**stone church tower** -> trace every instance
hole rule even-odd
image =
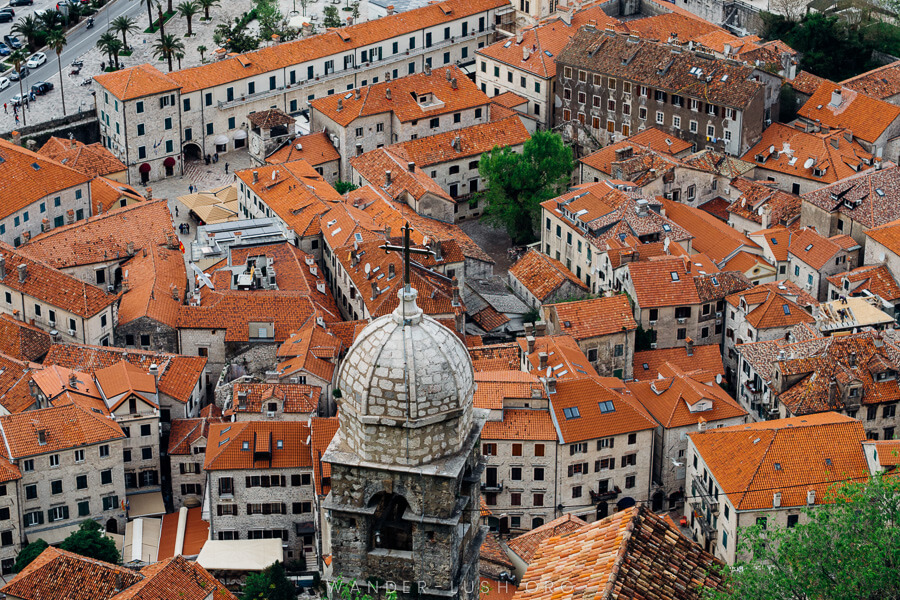
[[[344,359],[338,376],[340,428],[322,459],[332,466],[331,491],[323,506],[330,521],[332,578],[355,579],[360,586],[368,582],[395,583],[399,598],[478,598],[478,556],[484,533],[480,525],[480,436],[488,411],[473,408],[474,377],[472,364],[465,346],[451,331],[423,314],[416,304],[416,289],[400,289],[400,304],[393,313],[374,320],[361,333]]]

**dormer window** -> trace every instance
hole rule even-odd
[[[38,430],[37,432],[38,438],[38,442],[40,446],[46,445],[47,441],[46,436],[46,431],[44,430]]]
[[[859,396],[860,388],[858,387],[851,387],[848,392],[848,396],[851,398],[858,398]]]

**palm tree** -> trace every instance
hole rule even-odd
[[[37,36],[43,31],[43,26],[37,17],[32,14],[20,19],[12,28],[12,33],[23,36],[26,40],[28,48],[32,51],[35,49]]]
[[[205,62],[204,55],[204,54],[208,49],[205,45],[201,45],[197,47],[197,49],[201,56],[201,62]]]
[[[154,45],[154,55],[161,58],[165,58],[168,62],[169,73],[173,71],[173,60],[175,53],[184,51],[185,47],[182,41],[174,35],[168,34],[161,37]]]
[[[106,54],[109,58],[110,65],[113,65],[113,51],[115,48],[117,52],[120,48],[121,42],[115,34],[110,31],[107,31],[100,36],[96,43],[96,47]]]
[[[58,67],[60,83],[60,88],[62,103],[63,116],[66,116],[65,100],[63,86],[63,80],[61,68],[61,53],[67,42],[67,38],[65,32],[58,30],[53,30],[48,33],[46,41],[47,45],[56,52],[58,60]]]
[[[23,77],[21,77],[21,67],[27,60],[29,55],[24,48],[20,48],[13,51],[9,56],[8,60],[14,64],[17,73],[19,73],[19,78],[20,98],[24,98],[23,81]],[[25,117],[25,111],[23,106],[22,115],[23,126],[26,126]]]
[[[179,70],[181,70],[181,62],[184,57],[184,52],[175,52],[175,58],[176,58]]]
[[[127,33],[136,31],[138,28],[134,19],[124,15],[122,15],[112,20],[109,26],[109,30],[117,33],[121,33],[122,37],[123,46],[124,50],[128,48],[127,41]]]
[[[187,0],[182,2],[177,6],[177,10],[181,16],[182,16],[186,19],[188,28],[186,36],[188,37],[192,36],[192,19],[201,9],[199,3],[194,0]]]
[[[42,25],[42,32],[45,36],[53,29],[61,28],[63,24],[63,16],[58,10],[47,10],[41,14],[38,18],[39,23]]]
[[[147,7],[148,13],[148,18],[149,26],[152,33],[153,21],[152,9],[154,4],[154,0],[146,0]]]
[[[210,16],[209,12],[212,7],[220,5],[220,0],[197,0],[197,1],[204,11],[204,17],[206,21],[210,21]]]

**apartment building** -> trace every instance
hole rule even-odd
[[[318,413],[321,400],[321,388],[312,385],[283,383],[263,383],[235,382],[232,389],[233,394],[229,404],[224,412],[224,416],[231,422],[274,420],[283,421],[305,421]]]
[[[841,234],[826,238],[813,229],[806,227],[791,233],[788,249],[788,278],[799,287],[803,287],[808,293],[820,301],[827,301],[827,277],[854,268],[859,264],[860,245],[849,235]]]
[[[900,287],[888,268],[883,263],[873,265],[865,265],[852,270],[836,274],[827,278],[828,284],[827,300],[838,300],[841,296],[860,297],[874,297],[879,299],[882,310],[895,316],[900,315]]]
[[[212,539],[228,540],[247,539],[282,539],[286,559],[305,561],[307,567],[316,568],[317,558],[313,505],[315,492],[313,485],[313,459],[309,445],[310,429],[305,422],[279,421],[248,421],[244,422],[214,424],[210,426],[204,466],[207,476],[207,488],[210,501],[210,532]]]
[[[540,309],[544,304],[586,296],[589,292],[588,287],[561,263],[550,256],[532,248],[513,264],[508,271],[509,284],[515,294],[533,309]]]
[[[91,187],[91,177],[5,140],[0,140],[0,194],[4,199],[3,207],[0,211],[0,241],[15,247],[48,229],[81,220],[92,214]]]
[[[18,467],[5,457],[0,460],[0,502],[0,573],[4,578],[13,574],[17,556],[22,546],[19,521],[20,510],[19,508],[18,481],[23,477]]]
[[[175,419],[172,423],[168,438],[167,454],[170,460],[171,474],[172,504],[175,509],[185,506],[189,508],[202,506],[207,476],[203,469],[210,426],[224,422],[221,410],[214,403],[204,407],[198,418],[186,419]]]
[[[453,65],[432,69],[427,65],[423,72],[358,88],[346,94],[335,94],[310,102],[310,127],[313,132],[323,130],[335,137],[335,144],[342,156],[341,176],[346,182],[351,180],[350,159],[377,148],[489,122],[489,100],[458,66]]]
[[[142,65],[95,77],[101,88],[97,98],[103,124],[101,134],[106,146],[129,167],[130,182],[160,179],[183,168],[177,156],[196,159],[245,147],[248,137],[248,114],[276,107],[292,115],[305,110],[314,99],[421,72],[429,65],[435,67],[473,62],[475,50],[493,41],[495,27],[513,14],[504,0],[448,0],[405,12],[229,57],[208,64],[164,74],[151,65]]]
[[[752,525],[790,527],[806,520],[803,508],[825,504],[831,485],[844,481],[868,479],[869,471],[862,444],[865,440],[862,424],[847,416],[826,412],[815,415],[712,429],[689,434],[687,457],[687,483],[690,501],[685,503],[684,514],[689,521],[693,539],[728,565],[747,557],[738,552],[743,529]],[[733,469],[735,455],[745,457],[747,468]]]
[[[730,189],[739,196],[726,208],[728,215],[727,224],[765,249],[756,239],[760,231],[786,227],[793,224],[799,218],[802,201],[800,197],[777,189],[773,184],[755,181],[744,177],[732,179]],[[778,262],[774,257],[764,254],[767,261],[774,265]]]
[[[778,93],[768,95],[767,87],[780,87],[780,78],[751,66],[686,49],[677,49],[632,36],[585,26],[580,28],[557,58],[557,68],[555,122],[575,145],[578,156],[638,132],[643,127],[654,126],[694,144],[694,150],[709,149],[733,155],[742,155],[760,138],[773,109],[778,105]]]

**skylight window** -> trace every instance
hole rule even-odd
[[[783,310],[785,315],[791,315],[790,306],[786,304],[783,305]]]
[[[612,401],[602,401],[598,403],[601,413],[607,413],[616,411]]]
[[[773,237],[771,240],[772,245],[778,245],[778,243],[777,239]]]
[[[778,471],[782,470],[781,464],[776,462],[774,465],[775,470]]]
[[[32,163],[32,168],[33,166],[34,170],[38,170],[41,168],[39,164],[35,162],[36,163]]]
[[[670,274],[672,281],[678,281],[680,280],[679,276],[677,272],[670,272]]]
[[[714,286],[718,287],[719,285],[719,283],[717,277],[712,277],[711,280]]]
[[[512,40],[508,40],[504,45],[504,48],[509,48],[511,46],[512,42]]]
[[[664,231],[668,232],[671,231],[671,228],[669,224],[667,223],[663,223],[662,227]]]
[[[566,419],[574,419],[580,417],[580,413],[577,407],[573,407],[569,408],[564,408],[563,412]]]
[[[358,232],[354,234],[354,237],[357,242],[363,242],[363,236]]]
[[[249,450],[249,445],[250,447],[249,441],[243,441],[242,444],[242,450],[246,451]]]
[[[808,252],[813,248],[813,244],[810,244],[806,246],[805,251]]]
[[[649,364],[647,363],[642,363],[642,366],[644,370],[649,370]]]
[[[885,194],[884,190],[880,188],[876,188],[875,190],[876,194],[880,197],[883,197]]]

